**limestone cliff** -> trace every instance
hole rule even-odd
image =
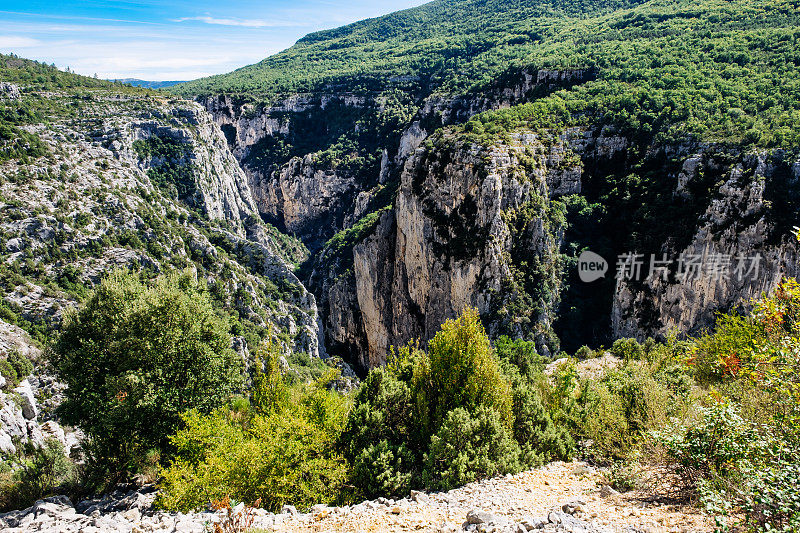
[[[800,161],[793,161],[782,151],[741,154],[718,170],[722,177],[696,224],[696,228],[688,244],[679,248],[664,242],[658,257],[672,258],[671,271],[644,272],[640,282],[621,280],[617,283],[611,317],[613,335],[635,337],[664,334],[671,330],[696,333],[713,325],[715,312],[739,306],[746,309],[750,300],[774,288],[783,276],[798,276],[797,243],[790,230],[798,211],[797,185],[800,180]],[[688,188],[710,167],[719,167],[718,155],[710,146],[686,158],[677,176],[672,175],[676,196],[692,195]]]
[[[317,355],[324,352],[315,300],[293,273],[294,264],[302,260],[303,245],[262,223],[247,178],[229,149],[220,127],[201,105],[188,101],[155,99],[148,94],[121,94],[103,89],[81,103],[81,120],[55,117],[48,123],[25,126],[26,130],[39,138],[50,155],[46,158],[10,160],[2,164],[0,219],[2,259],[6,266],[4,300],[18,316],[30,322],[56,326],[64,309],[70,306],[108,271],[115,268],[144,268],[157,272],[172,268],[193,268],[207,279],[216,297],[258,325],[276,324],[285,348]],[[57,103],[72,97],[51,92],[48,98]]]
[[[544,142],[533,134],[518,134],[511,144],[488,147],[474,145],[460,149],[448,139],[440,139],[440,146],[418,147],[405,164],[393,209],[382,212],[370,235],[352,246],[352,268],[328,289],[325,311],[330,318],[328,338],[331,348],[365,345],[358,365],[363,369],[383,363],[391,345],[402,344],[414,338],[429,340],[444,320],[457,316],[466,307],[476,307],[485,318],[491,335],[508,334],[533,340],[547,353],[554,312],[557,308],[560,272],[558,254],[562,233],[561,223],[550,210],[550,190],[564,187],[574,169],[564,163],[564,141]],[[344,340],[329,333],[337,330],[335,321],[354,293],[358,311],[347,316],[348,323],[357,322],[356,332],[363,331],[364,338]],[[528,255],[543,267],[528,277],[518,269]],[[526,291],[533,285],[542,291],[531,300]],[[542,165],[531,165],[534,156]]]
[[[461,124],[479,112],[510,107],[597,78],[595,69],[548,70],[517,69],[476,91],[458,95],[426,94],[424,87],[399,106],[384,94],[357,96],[344,92],[293,95],[261,107],[224,97],[205,98],[201,101],[224,131],[233,153],[242,164],[260,216],[304,240],[314,254],[307,279],[319,302],[321,320],[329,349],[363,369],[382,363],[391,345],[431,338],[441,323],[470,305],[478,308],[492,337],[503,334],[534,340],[543,353],[609,342],[620,336],[662,335],[672,327],[692,333],[709,324],[715,311],[727,309],[773,287],[781,275],[797,273],[787,224],[800,203],[790,191],[799,167],[781,161],[785,154],[747,154],[738,149],[686,141],[682,144],[656,144],[591,119],[583,126],[560,132],[518,132],[483,145],[449,133],[432,135],[440,127]],[[755,281],[700,277],[685,284],[673,274],[665,279],[613,280],[617,256],[628,252],[671,256],[707,254],[737,257],[746,253],[762,253],[763,267]],[[587,248],[604,255],[610,266],[609,276],[593,284],[582,284],[576,274],[576,255]],[[370,119],[406,107],[390,134],[370,128]],[[330,157],[350,145],[356,165],[343,165]],[[358,137],[365,130],[378,139]]]

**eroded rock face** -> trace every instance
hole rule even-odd
[[[349,172],[320,161],[318,152],[327,148],[335,139],[324,140],[329,130],[340,126],[330,124],[339,120],[337,109],[346,113],[369,109],[380,111],[381,103],[375,98],[338,93],[334,94],[303,94],[291,95],[264,108],[240,105],[232,98],[223,96],[201,99],[202,103],[222,127],[232,151],[243,168],[260,214],[287,232],[301,237],[311,249],[316,249],[342,227],[344,219],[353,212],[355,196],[366,186]],[[263,157],[274,145],[291,141],[306,147],[307,153],[268,157]],[[377,172],[371,181],[378,182]]]
[[[0,454],[15,454],[18,444],[32,444],[40,447],[47,438],[55,438],[63,445],[66,453],[77,447],[80,433],[70,428],[63,428],[52,418],[54,404],[59,401],[63,386],[45,375],[41,358],[41,350],[22,329],[0,319],[0,358],[5,359],[12,350],[34,362],[34,374],[27,376],[18,376],[20,382],[14,387],[3,378],[0,384]]]
[[[416,339],[429,340],[443,321],[456,316],[466,307],[477,307],[491,337],[503,334],[534,340],[542,353],[550,353],[551,325],[560,312],[559,301],[566,273],[561,267],[564,251],[563,228],[552,222],[553,199],[582,192],[588,182],[604,179],[603,170],[625,158],[631,142],[610,130],[597,131],[574,129],[545,142],[532,134],[518,134],[512,143],[485,148],[440,144],[433,149],[418,147],[406,162],[393,209],[382,214],[378,222],[352,250],[352,274],[328,287],[324,310],[332,331],[342,331],[346,322],[350,337],[327,335],[333,349],[353,350],[362,369],[382,364],[390,346]],[[621,280],[605,304],[611,309],[608,330],[613,337],[662,335],[672,328],[691,333],[712,324],[715,313],[746,302],[775,287],[783,276],[797,276],[796,245],[787,228],[800,203],[795,192],[800,164],[786,162],[784,153],[719,154],[715,147],[676,147],[672,153],[680,161],[672,178],[675,198],[698,195],[696,184],[702,173],[726,178],[690,202],[699,215],[675,222],[674,236],[669,228],[654,228],[669,236],[660,250],[676,260],[681,255],[728,257],[731,275],[712,277],[704,275],[685,283],[656,275],[638,284]],[[537,265],[538,277],[524,282],[514,276],[522,259]],[[533,303],[538,312],[525,315],[515,303],[522,292],[541,298]],[[760,269],[754,271],[753,256],[760,256]],[[355,295],[357,311],[341,312],[352,307]],[[615,258],[609,258],[613,277]],[[735,268],[745,268],[737,278]]]
[[[597,77],[592,69],[544,70],[521,69],[479,93],[453,96],[432,95],[418,99],[418,111],[397,136],[380,147],[380,170],[362,180],[320,163],[314,152],[291,158],[277,168],[261,167],[252,156],[261,143],[291,136],[293,125],[287,114],[315,114],[329,106],[380,107],[380,98],[337,94],[295,95],[264,109],[249,108],[225,96],[202,101],[221,126],[236,157],[242,163],[259,213],[300,237],[314,250],[320,249],[309,284],[317,296],[327,345],[362,370],[382,363],[390,347],[415,338],[427,341],[445,320],[458,315],[465,306],[478,307],[491,336],[503,334],[534,340],[544,354],[556,347],[553,333],[569,272],[564,270],[565,254],[596,244],[588,241],[564,242],[564,228],[552,200],[582,194],[590,203],[600,201],[604,182],[638,170],[637,164],[662,165],[660,172],[673,183],[674,201],[692,204],[685,217],[670,221],[655,217],[661,227],[673,225],[681,236],[667,238],[652,251],[678,257],[681,253],[737,255],[756,252],[763,255],[763,267],[755,280],[700,279],[687,283],[652,279],[639,283],[621,282],[602,294],[601,322],[585,326],[587,330],[602,330],[602,343],[613,337],[659,335],[673,327],[690,332],[709,324],[716,310],[724,310],[774,287],[782,275],[797,274],[794,250],[778,211],[795,212],[800,200],[789,194],[776,194],[775,182],[785,189],[797,180],[799,164],[779,164],[780,154],[745,155],[698,143],[645,148],[608,126],[570,129],[545,140],[523,133],[490,148],[466,146],[461,142],[424,147],[439,126],[462,123],[478,112],[515,105]],[[337,230],[357,226],[365,215],[392,204],[351,239],[345,252],[330,256],[322,246]],[[394,188],[400,182],[394,199],[376,201],[382,187]],[[615,254],[629,235],[607,234]],[[700,183],[710,175],[724,176],[723,185]],[[663,234],[664,227],[635,229],[641,233]],[[613,277],[615,257],[607,257]]]
[[[664,252],[674,260],[674,275],[665,277],[657,272],[637,284],[622,280],[616,286],[612,315],[612,328],[615,336],[634,337],[663,334],[672,329],[695,333],[714,324],[715,312],[739,306],[748,307],[750,301],[775,288],[784,276],[798,277],[797,242],[790,233],[791,213],[797,210],[795,190],[800,180],[800,163],[787,164],[783,152],[747,154],[726,169],[724,182],[716,191],[698,222],[693,236],[687,246],[674,250],[665,243]],[[687,185],[698,178],[699,170],[709,164],[710,154],[700,153],[686,158],[676,182],[675,195],[688,195]],[[681,256],[684,261],[684,277],[678,272]]]
[[[519,294],[513,270],[519,255],[529,254],[553,266],[552,275],[537,282],[558,284],[558,269],[555,264],[561,237],[561,227],[549,222],[546,215],[551,188],[564,189],[576,171],[571,165],[560,167],[565,151],[564,141],[544,142],[533,134],[521,134],[510,144],[485,149],[477,146],[461,149],[451,146],[434,149],[418,148],[406,163],[394,208],[382,213],[371,234],[353,247],[353,277],[328,293],[327,316],[337,315],[335,310],[351,305],[347,287],[355,291],[359,312],[356,316],[363,330],[366,353],[357,361],[362,369],[382,364],[392,345],[404,344],[415,337],[424,341],[431,338],[445,320],[457,317],[466,307],[476,307],[485,318],[491,335],[506,333],[535,340],[546,350],[546,334],[558,301],[539,302],[541,311],[528,310],[520,316],[512,316],[508,311]],[[543,164],[530,165],[527,157],[533,157]],[[328,335],[330,345],[335,346],[339,340]]]
[[[258,182],[259,204],[260,211],[277,220],[281,220],[283,226],[288,233],[304,235],[307,241],[323,241],[330,236],[331,228],[338,228],[342,226],[342,218],[352,199],[357,182],[351,177],[344,176],[334,170],[319,168],[315,164],[314,157],[309,154],[302,158],[292,158],[287,165],[272,174],[270,179],[263,179]]]
[[[241,225],[250,216],[257,216],[258,212],[246,176],[228,148],[226,141],[219,126],[210,114],[197,104],[191,104],[187,108],[178,110],[178,115],[191,129],[174,125],[165,125],[160,122],[132,122],[126,132],[131,138],[122,143],[120,147],[132,145],[132,141],[157,137],[168,137],[180,142],[190,145],[188,160],[183,163],[192,163],[197,170],[195,177],[200,194],[202,208],[211,219],[221,219],[234,221]],[[144,170],[156,165],[158,161],[149,160],[140,164]]]

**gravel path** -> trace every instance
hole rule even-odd
[[[525,533],[529,531],[549,533],[688,533],[713,531],[711,522],[694,508],[644,503],[645,494],[637,493],[617,494],[601,486],[603,473],[583,463],[554,463],[538,469],[477,482],[443,493],[412,492],[410,497],[397,500],[382,498],[342,507],[314,506],[309,513],[298,513],[292,506],[285,506],[283,513],[275,514],[259,509],[254,511],[252,526],[277,533],[370,532],[441,532],[474,531],[480,533]],[[99,499],[81,502],[75,506],[65,497],[59,496],[40,501],[28,509],[0,515],[0,532],[21,533],[32,531],[99,533],[113,532],[134,533],[200,533],[220,517],[210,512],[184,514],[155,511],[151,506],[156,494],[152,486],[136,491],[120,491]]]

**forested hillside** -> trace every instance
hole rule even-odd
[[[394,86],[423,89],[441,86],[450,90],[462,90],[479,82],[492,83],[497,74],[509,66],[508,62],[523,58],[542,42],[556,39],[560,29],[571,30],[576,21],[642,3],[637,0],[562,1],[490,0],[436,0],[425,5],[305,36],[293,46],[258,63],[227,74],[194,81],[175,87],[173,91],[186,96],[232,94],[263,100],[297,92],[319,91],[328,86],[339,90],[359,92],[389,89]]]

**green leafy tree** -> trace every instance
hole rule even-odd
[[[250,393],[251,397],[251,404],[259,413],[266,414],[275,411],[279,411],[286,407],[289,401],[289,390],[281,374],[279,363],[280,352],[278,347],[272,338],[270,332],[267,336],[267,340],[256,350],[254,360],[254,372],[252,385]]]
[[[414,414],[414,404],[410,382],[410,373],[397,372],[397,367],[390,364],[386,369],[378,368],[371,371],[356,394],[354,405],[340,438],[340,445],[345,456],[352,463],[352,481],[367,497],[401,494],[407,491],[419,476],[420,450],[426,449],[427,443],[422,436]]]
[[[134,275],[117,272],[105,279],[79,310],[66,316],[62,332],[53,346],[51,359],[60,380],[66,383],[65,398],[58,411],[65,422],[82,427],[87,437],[88,465],[107,480],[117,480],[141,468],[145,457],[153,450],[163,453],[169,449],[169,438],[181,424],[180,414],[190,409],[208,412],[228,399],[242,384],[241,361],[232,349],[228,323],[216,315],[203,286],[189,273],[163,275],[151,283],[144,283]]]

